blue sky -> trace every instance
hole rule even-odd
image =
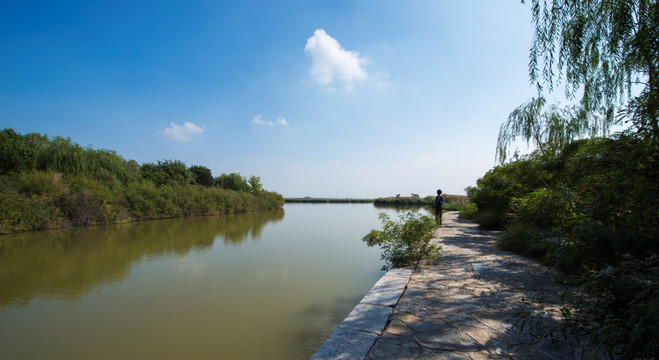
[[[259,176],[265,188],[287,196],[366,197],[418,194],[431,196],[438,187],[451,194],[461,194],[495,164],[495,147],[499,126],[513,109],[538,93],[527,77],[528,50],[533,37],[530,8],[516,0],[480,1],[353,1],[331,0],[295,1],[5,1],[0,2],[0,128],[12,128],[23,134],[32,132],[68,137],[80,145],[111,149],[140,163],[179,159],[189,165],[204,165],[216,176],[231,172]]]

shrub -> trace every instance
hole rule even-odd
[[[153,182],[158,186],[173,185],[182,185],[194,183],[194,173],[188,169],[184,163],[178,160],[175,161],[165,160],[163,161],[158,161],[156,164],[148,163],[143,164],[140,169],[143,178]]]
[[[548,249],[558,245],[563,240],[552,232],[519,224],[512,224],[497,240],[497,245],[502,249],[533,257],[542,257],[548,253]]]
[[[503,214],[499,212],[490,210],[480,210],[474,215],[473,220],[482,227],[489,230],[499,230],[504,222],[506,222],[507,214]]]
[[[400,215],[398,222],[391,220],[389,216],[385,213],[380,213],[379,216],[383,226],[383,230],[371,230],[362,240],[366,242],[369,247],[377,245],[383,250],[381,257],[387,263],[382,267],[385,270],[395,267],[413,265],[417,264],[422,258],[432,261],[440,257],[440,249],[434,244],[430,242],[433,235],[433,231],[437,226],[435,220],[427,216],[420,216],[410,212]]]
[[[653,359],[659,356],[659,291],[659,257],[652,256],[639,260],[627,255],[625,260],[616,266],[609,266],[601,270],[592,270],[583,278],[578,299],[580,306],[572,309],[567,308],[563,310],[569,327],[579,329],[590,334],[593,341],[608,353],[622,359]],[[590,294],[598,294],[594,299]]]
[[[583,299],[583,304],[571,313],[566,307],[564,314],[570,329],[589,332],[594,343],[601,344],[609,355],[625,358],[651,358],[659,356],[657,341],[659,330],[657,270],[659,247],[659,165],[659,142],[632,135],[618,135],[611,139],[597,138],[573,142],[567,145],[551,156],[534,154],[525,159],[497,167],[478,180],[478,186],[468,191],[478,211],[474,217],[482,226],[500,225],[507,229],[499,241],[501,247],[530,256],[534,256],[570,275],[581,286],[571,294]]]
[[[212,186],[213,180],[211,170],[206,167],[198,165],[192,165],[189,169],[195,176],[195,183],[204,186],[208,187]]]
[[[224,173],[217,177],[213,180],[213,184],[218,187],[225,189],[244,192],[252,191],[252,188],[246,179],[242,177],[239,173],[235,173],[225,174]]]
[[[103,210],[103,205],[102,201],[96,193],[89,189],[80,189],[79,191],[65,194],[58,199],[57,205],[65,217],[70,221],[72,225],[92,225],[106,222],[106,214]]]
[[[151,182],[134,182],[129,184],[128,184],[124,194],[125,198],[128,203],[128,207],[132,217],[140,219],[147,219],[156,217],[160,210],[157,205],[156,200],[158,196],[158,190],[155,184]]]
[[[489,171],[481,178],[477,180],[477,187],[467,188],[470,201],[474,203],[480,212],[488,212],[479,216],[474,217],[475,221],[487,228],[494,229],[501,229],[509,222],[512,211],[512,199],[522,197],[536,189],[546,187],[551,183],[552,174],[548,172],[544,163],[536,159],[526,159],[498,166]]]
[[[39,147],[47,141],[47,137],[41,135],[37,133],[28,134],[24,136],[17,133],[12,129],[5,129],[0,132],[0,174],[6,174],[12,172],[20,172],[34,170],[36,167],[36,158]]]
[[[66,181],[60,173],[51,172],[29,171],[11,177],[12,181],[16,184],[15,186],[19,191],[22,194],[26,196],[49,194],[54,197],[56,197],[67,189]]]
[[[460,218],[467,219],[474,219],[474,216],[477,214],[478,210],[477,206],[473,203],[469,202],[463,206],[459,213]]]
[[[56,224],[60,215],[59,209],[55,206],[53,198],[49,194],[25,196],[13,190],[0,193],[0,233],[10,233],[18,231],[24,231],[49,228]]]

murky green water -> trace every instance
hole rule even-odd
[[[382,274],[379,249],[366,247],[360,238],[371,229],[380,227],[377,215],[381,210],[370,204],[287,204],[284,210],[263,213],[147,222],[134,224],[24,234],[0,237],[0,359],[307,359],[319,347]]]

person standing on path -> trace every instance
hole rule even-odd
[[[439,225],[442,225],[442,215],[444,202],[444,198],[443,198],[441,189],[438,189],[434,204],[435,212],[435,218]]]

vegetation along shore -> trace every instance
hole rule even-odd
[[[398,194],[396,196],[386,197],[381,197],[373,199],[365,198],[315,198],[311,197],[295,198],[286,198],[285,203],[372,203],[376,206],[381,207],[395,206],[396,207],[405,207],[409,206],[414,207],[433,207],[435,196],[428,196],[421,198],[418,194],[413,194],[409,197]],[[468,196],[464,195],[456,195],[444,194],[445,204],[444,209],[447,211],[460,211],[468,202]]]
[[[372,203],[374,199],[365,199],[343,198],[320,198],[304,197],[302,198],[286,198],[285,201],[287,203]]]
[[[0,132],[0,234],[32,230],[126,222],[153,219],[209,215],[276,209],[283,207],[284,199],[280,194],[264,190],[259,177],[253,176],[246,178],[237,173],[222,174],[214,178],[209,168],[199,165],[187,166],[179,160],[169,160],[140,164],[133,160],[127,160],[111,150],[82,147],[69,139],[58,136],[53,138],[37,133],[21,135],[12,129],[5,129]]]
[[[656,1],[600,1],[576,2],[531,0],[536,33],[530,52],[529,73],[531,82],[537,84],[539,96],[525,102],[513,111],[501,126],[497,144],[497,156],[501,163],[478,180],[476,186],[467,188],[470,202],[460,213],[487,228],[506,230],[498,242],[502,248],[538,258],[570,275],[570,286],[564,296],[581,306],[561,308],[564,322],[554,329],[540,324],[538,330],[549,332],[556,336],[566,336],[571,331],[586,335],[612,358],[629,359],[659,359],[659,77],[659,6]],[[581,101],[567,106],[549,103],[542,90],[550,91],[559,83],[569,95]],[[505,162],[519,139],[538,148],[530,155],[520,157],[515,150],[511,162]],[[613,124],[624,130],[613,135],[608,134]]]

